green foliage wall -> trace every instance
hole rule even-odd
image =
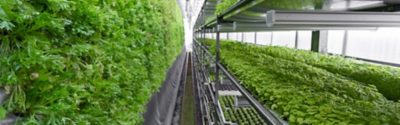
[[[0,114],[11,113],[20,115],[19,123],[46,124],[138,124],[142,123],[142,114],[152,94],[157,91],[163,81],[167,70],[181,50],[183,39],[183,32],[181,12],[175,0],[0,0],[0,85],[10,96],[7,102],[0,107]]]

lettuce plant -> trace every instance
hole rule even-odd
[[[389,100],[382,94],[378,90],[376,86],[333,71],[307,61],[307,60],[318,60],[322,61],[326,58],[317,58],[314,56],[306,55],[311,53],[279,47],[269,47],[252,45],[229,41],[221,41],[221,61],[242,83],[256,98],[266,106],[278,112],[281,116],[293,124],[400,124],[400,103]],[[348,65],[353,64],[354,68],[345,70],[360,69],[367,67],[381,67],[367,64],[362,65],[349,60]],[[210,46],[211,53],[214,53],[215,45],[214,40],[207,40],[204,44]],[[325,57],[334,60],[344,60],[338,57]],[[386,67],[390,71],[398,69]],[[376,70],[372,70],[370,74],[374,74]],[[274,54],[268,53],[274,49]],[[296,56],[290,55],[297,52]],[[332,63],[338,63],[334,61],[328,61]],[[289,58],[299,58],[295,60]],[[388,78],[381,77],[383,80]],[[292,50],[291,54],[287,52]],[[367,70],[362,72],[369,72]]]

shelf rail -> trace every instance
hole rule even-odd
[[[252,94],[243,87],[240,83],[224,66],[219,63],[216,63],[217,64],[213,67],[220,70],[222,75],[222,76],[226,76],[226,77],[237,89],[249,102],[255,109],[267,124],[274,125],[283,125],[287,124],[287,122],[283,120],[275,113],[271,110],[267,108],[264,107],[256,98],[252,96]],[[197,58],[197,61],[201,62],[200,60],[206,58],[202,58],[200,57],[204,57],[208,58],[208,63],[213,64],[211,63],[215,63],[215,59],[214,59],[213,55],[209,52],[207,48],[200,43],[195,39],[194,42],[194,53],[196,53],[196,56],[201,58]],[[214,96],[215,97],[215,93],[211,98],[213,101],[217,101],[219,99],[212,97]],[[223,120],[222,116],[219,116],[220,120]],[[220,107],[218,107],[214,110],[216,110],[220,109]],[[199,55],[199,53],[203,54],[205,55]]]

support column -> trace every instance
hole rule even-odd
[[[254,35],[254,44],[257,44],[257,32],[255,32]]]
[[[343,43],[342,50],[342,56],[346,56],[347,54],[348,39],[348,32],[347,29],[344,33]]]
[[[312,36],[311,51],[323,53],[327,53],[327,41],[328,31],[326,30],[322,30],[324,31],[314,31],[312,32]],[[328,1],[328,2],[316,4],[313,8],[320,9],[324,10],[330,7],[331,3],[331,1]]]
[[[299,31],[296,31],[295,40],[295,49],[298,49],[299,37]]]
[[[270,41],[271,39],[270,46],[274,45],[273,44],[273,32],[271,32],[271,37]]]
[[[215,75],[215,84],[214,101],[214,105],[215,109],[217,112],[218,116],[220,116],[220,112],[218,106],[219,94],[218,90],[219,90],[220,83],[220,79],[219,77],[220,73],[220,69],[219,69],[218,65],[220,62],[220,24],[222,20],[221,18],[217,18],[217,23],[216,40],[216,53],[215,66],[216,70]],[[218,119],[220,124],[222,124],[222,119]]]
[[[203,39],[202,39],[204,44],[205,40],[206,40],[206,30],[203,26],[202,32],[203,32],[202,36],[203,34]]]
[[[242,31],[241,34],[242,38],[241,36],[241,41],[243,44],[244,40],[244,33]]]
[[[215,68],[216,66],[215,81],[216,89],[218,89],[219,81],[220,83],[219,74],[219,69],[218,65],[220,61],[220,34],[219,30],[217,30],[216,35],[216,57],[215,61],[216,59],[215,63],[216,61]],[[219,95],[218,94],[218,90],[216,90],[216,96]],[[216,98],[216,100],[218,100],[217,97],[218,98],[217,96]],[[218,24],[219,26],[219,23]]]
[[[348,32],[346,29],[344,32],[343,42],[342,49],[342,56],[346,56],[347,52],[347,48],[348,38]],[[350,0],[347,0],[346,3],[346,7],[349,8],[350,6]]]
[[[315,52],[319,52],[319,39],[320,31],[312,31],[312,36],[311,47],[311,51]]]
[[[312,36],[311,51],[322,53],[327,53],[327,47],[328,35],[328,31],[324,31],[326,30],[322,31],[314,31],[312,32]]]
[[[206,38],[205,32],[206,34],[206,28],[204,27],[202,27],[203,37],[203,43],[204,43],[206,39],[205,36]],[[205,11],[203,7],[202,14],[202,19],[204,25],[206,22],[205,15]]]

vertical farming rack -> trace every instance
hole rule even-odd
[[[193,47],[193,67],[195,83],[198,90],[198,101],[200,104],[201,119],[203,124],[236,124],[226,120],[221,107],[220,96],[227,94],[236,96],[235,104],[240,102],[241,99],[249,103],[252,108],[254,108],[266,124],[278,125],[289,124],[282,119],[273,111],[265,107],[252,96],[231,73],[220,64],[220,32],[246,32],[269,31],[306,30],[312,30],[312,34],[311,51],[326,53],[326,47],[327,41],[319,41],[320,32],[326,30],[347,30],[351,29],[372,30],[381,27],[400,27],[400,13],[392,13],[400,9],[398,1],[384,0],[361,1],[359,0],[316,0],[297,3],[297,6],[290,6],[282,1],[276,0],[242,0],[238,1],[232,6],[221,13],[215,14],[217,4],[221,1],[217,0],[205,0],[204,4],[195,25],[195,29]],[[216,43],[215,57],[210,53],[208,48],[201,43],[206,40],[206,33],[216,33]],[[355,59],[388,65],[399,66],[398,64],[360,58]],[[334,9],[330,6],[342,2],[344,6]],[[228,87],[231,91],[227,92]]]

